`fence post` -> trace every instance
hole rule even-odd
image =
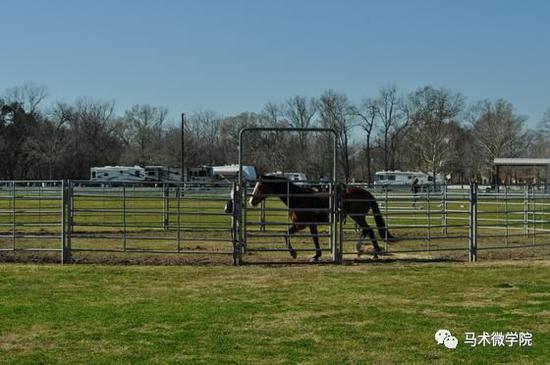
[[[248,222],[247,200],[248,196],[247,195],[248,183],[245,179],[243,182],[237,185],[236,189],[237,203],[236,212],[238,219],[237,223],[239,239],[238,245],[239,251],[239,264],[243,263],[242,262],[242,254],[246,253],[248,240],[247,234]]]
[[[38,222],[41,223],[42,223],[42,215],[41,213],[42,209],[41,205],[42,195],[42,186],[40,186],[44,183],[41,183],[38,187]]]
[[[470,194],[469,201],[470,199],[469,214],[469,262],[477,262],[477,197],[477,184],[473,182],[470,186]]]
[[[12,249],[15,254],[16,248],[16,188],[15,181],[12,181],[12,187],[11,191],[12,195]]]
[[[126,252],[127,248],[127,225],[126,216],[127,218],[126,209],[126,185],[127,184],[123,183],[122,188],[122,225],[123,245],[123,251]]]
[[[260,222],[260,229],[261,231],[265,231],[266,227],[265,228],[266,218],[265,210],[266,206],[266,201],[265,199],[261,201],[260,206],[259,218]]]
[[[430,186],[429,188],[428,186],[426,200],[427,198],[427,207],[426,211],[427,217],[427,250],[430,251],[431,247],[431,211]]]
[[[67,203],[68,215],[66,239],[66,246],[68,251],[69,261],[72,260],[72,237],[74,217],[74,197],[73,182],[70,180],[68,180],[67,195],[67,199],[68,199]]]
[[[232,235],[233,251],[233,264],[234,266],[242,264],[242,241],[241,224],[240,226],[241,218],[241,196],[242,192],[239,188],[239,184],[233,183],[231,196],[232,200],[232,224],[231,231]],[[243,190],[246,191],[246,186]]]
[[[335,182],[333,193],[334,197],[331,210],[335,224],[333,239],[332,251],[333,261],[337,264],[341,264],[343,260],[343,251],[344,231],[343,208],[343,204],[342,200],[343,196],[342,191],[342,185]]]
[[[163,227],[166,231],[169,227],[169,187],[165,184],[163,184]]]
[[[62,264],[66,264],[71,262],[71,228],[70,230],[71,222],[71,203],[72,193],[69,188],[69,180],[63,180],[61,181],[62,199],[61,216],[62,220],[61,234],[62,254]]]
[[[526,185],[524,191],[525,189],[523,196],[523,234],[526,236],[530,235],[529,234],[529,187],[530,186]]]
[[[181,206],[181,199],[183,195],[182,192],[182,185],[178,185],[177,188],[176,192],[177,206],[177,237],[176,235],[177,243],[177,252],[179,253],[181,250],[181,216],[180,212]]]
[[[442,233],[446,235],[448,235],[447,219],[447,186],[445,183],[441,188],[441,217]]]

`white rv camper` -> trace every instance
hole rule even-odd
[[[239,172],[239,164],[233,164],[231,165],[217,166],[213,166],[212,169],[213,174],[219,176],[228,180],[236,180]],[[255,181],[257,178],[257,174],[255,166],[242,165],[244,180],[251,181]]]
[[[103,167],[92,167],[90,171],[90,179],[92,182],[103,183],[108,183],[112,184],[115,183],[138,182],[145,182],[145,169],[139,166],[135,166],[131,167],[127,166],[105,166]]]
[[[208,166],[203,166],[199,167],[186,168],[185,182],[189,183],[206,184],[214,181],[214,176],[212,171],[212,167]]]
[[[374,185],[383,186],[408,186],[412,185],[415,179],[418,179],[418,185],[428,185],[433,184],[433,176],[429,174],[419,171],[402,171],[396,170],[394,171],[380,171],[376,172],[375,177]],[[441,186],[444,182],[443,177],[438,173],[436,176],[436,184]]]
[[[301,185],[306,184],[307,178],[307,177],[304,173],[296,172],[287,172],[278,171],[270,173],[266,175],[271,176],[276,176],[285,177],[298,185],[303,184]]]
[[[177,183],[182,181],[181,176],[181,169],[173,168],[165,166],[145,166],[145,180],[148,181],[167,183]]]

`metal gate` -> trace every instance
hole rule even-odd
[[[321,128],[254,128],[243,128],[239,135],[239,176],[233,192],[234,201],[233,222],[234,239],[233,264],[239,264],[243,263],[243,255],[247,255],[247,262],[289,262],[289,248],[285,243],[292,242],[293,250],[300,256],[299,260],[291,262],[303,262],[304,253],[317,252],[312,243],[314,238],[318,238],[322,254],[326,257],[330,253],[330,262],[340,262],[342,257],[342,251],[338,228],[339,206],[338,190],[339,186],[337,159],[338,155],[337,136],[333,129]],[[332,139],[332,162],[330,178],[322,181],[308,181],[300,183],[310,186],[315,185],[322,186],[324,190],[317,193],[329,201],[327,208],[316,211],[328,214],[328,222],[307,222],[319,227],[319,231],[307,233],[301,232],[291,235],[288,230],[292,223],[289,217],[290,209],[279,200],[264,200],[258,208],[248,206],[248,200],[257,181],[247,181],[243,173],[244,159],[246,152],[246,146],[243,139],[246,134],[263,132],[304,133],[328,133]],[[296,198],[295,194],[291,194],[289,189],[290,181],[286,181],[281,184],[287,184],[285,196],[274,194],[269,194],[264,197],[281,198]],[[305,211],[309,208],[294,209],[294,211]]]

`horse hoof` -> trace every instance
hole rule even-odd
[[[297,251],[293,249],[292,249],[289,251],[292,258],[296,259],[297,257]]]
[[[312,262],[318,262],[320,258],[318,256],[314,256],[310,258],[309,261]]]
[[[378,256],[375,252],[373,255],[373,259],[378,259]]]

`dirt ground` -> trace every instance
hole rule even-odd
[[[230,254],[218,254],[214,255],[204,254],[197,249],[197,253],[172,253],[168,254],[158,253],[112,252],[73,252],[71,263],[76,264],[131,265],[178,265],[201,266],[232,266],[232,258]],[[368,248],[363,256],[359,257],[349,254],[344,255],[344,264],[355,264],[364,263],[368,264],[401,263],[457,262],[468,262],[468,256],[466,251],[444,251],[409,253],[387,253],[379,255],[377,259],[373,258]],[[244,264],[278,265],[307,264],[332,264],[330,253],[325,252],[323,257],[319,262],[313,263],[309,262],[310,253],[300,253],[298,259],[294,260],[285,252],[267,253],[252,252],[243,256]],[[550,258],[550,246],[539,247],[527,247],[515,248],[504,250],[478,250],[478,261],[531,259]],[[57,264],[61,262],[60,252],[4,251],[0,253],[0,263],[14,262],[18,263]]]

